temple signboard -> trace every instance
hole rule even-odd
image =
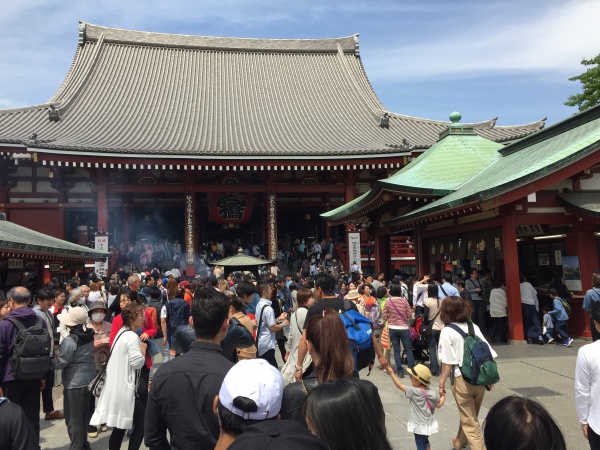
[[[249,193],[218,193],[210,195],[210,220],[216,223],[244,223],[251,219],[252,211],[252,195]]]

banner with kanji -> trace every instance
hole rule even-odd
[[[239,193],[211,193],[209,199],[210,221],[217,223],[244,223],[251,219],[252,213],[252,193],[247,193],[243,194]]]

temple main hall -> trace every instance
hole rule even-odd
[[[163,237],[182,240],[190,266],[201,242],[238,236],[254,242],[265,242],[270,258],[276,257],[278,241],[285,236],[345,239],[345,231],[358,225],[350,223],[329,227],[318,217],[369,192],[376,181],[390,177],[432,146],[451,123],[412,117],[389,111],[374,92],[361,61],[358,35],[327,39],[256,39],[179,35],[117,29],[82,22],[73,29],[74,60],[61,85],[45,104],[0,111],[0,211],[12,222],[58,238],[84,244],[91,232],[109,232],[111,244]],[[514,126],[496,126],[496,118],[467,124],[480,137],[505,145],[543,129],[545,120]],[[411,201],[423,205],[428,199],[415,196]]]

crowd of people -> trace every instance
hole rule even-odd
[[[177,271],[185,272],[187,265],[186,252],[178,240],[172,242],[168,239],[141,239],[134,242],[116,244],[110,247],[112,254],[109,271],[114,272],[118,267],[122,267],[126,273],[135,268],[139,272],[149,270],[158,266],[173,266]],[[290,271],[314,273],[325,270],[342,272],[343,268],[341,264],[342,249],[339,242],[333,239],[295,238],[287,235],[282,239],[278,241],[277,265]],[[215,239],[200,243],[195,251],[194,259],[197,272],[205,276],[211,276],[211,271],[208,264],[236,254],[241,251],[243,254],[266,260],[268,256],[265,242],[254,242],[244,239],[229,240],[225,239]]]
[[[173,270],[136,273],[132,268],[124,279],[118,272],[107,279],[69,280],[63,287],[50,283],[33,293],[24,287],[13,287],[0,306],[0,448],[39,449],[39,410],[42,402],[45,420],[65,420],[73,450],[90,449],[89,441],[110,430],[109,450],[119,449],[127,433],[129,450],[138,450],[143,442],[151,449],[180,448],[257,448],[261,446],[342,449],[390,449],[381,398],[376,385],[358,375],[363,368],[385,370],[407,400],[407,431],[414,434],[416,449],[429,449],[429,436],[439,430],[434,411],[445,404],[446,388],[450,388],[458,409],[460,425],[452,446],[459,449],[566,448],[562,433],[546,410],[536,402],[518,397],[505,398],[492,407],[483,426],[477,418],[487,389],[493,389],[493,382],[483,385],[470,379],[464,371],[466,335],[473,336],[488,350],[491,360],[497,356],[489,342],[506,341],[506,296],[501,283],[475,271],[465,280],[456,279],[449,273],[418,278],[399,275],[390,280],[382,273],[375,276],[352,273],[343,275],[325,267],[323,271],[293,273],[283,276],[268,271],[261,277],[246,272],[188,279]],[[598,449],[599,414],[597,342],[580,349],[576,375],[577,409],[584,433],[592,449]],[[559,340],[565,346],[571,345],[566,322],[568,306],[556,289],[552,290],[552,309],[546,308],[554,325],[544,318],[546,341]],[[28,329],[40,344],[47,329],[47,353],[33,357],[15,351],[18,334]],[[593,287],[586,295],[584,307],[590,313],[594,331],[600,330],[600,271],[593,276]],[[51,388],[60,383],[64,391],[64,412],[54,410]],[[545,337],[539,323],[525,323],[526,327],[540,326],[539,334],[526,334],[534,342]],[[522,282],[522,300],[533,295]],[[163,364],[156,370],[152,363],[160,353]],[[368,340],[357,341],[366,323]],[[524,319],[530,311],[528,301],[523,301]],[[1,420],[10,411],[12,422]],[[431,387],[437,377],[438,388]]]

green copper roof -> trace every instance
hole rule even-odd
[[[487,200],[537,180],[571,164],[594,152],[600,152],[600,105],[576,115],[502,149],[500,158],[476,175],[469,179],[455,191],[435,201],[409,213],[385,223],[386,226],[409,222],[433,213],[457,207],[469,203]]]
[[[371,190],[349,202],[339,207],[329,211],[321,214],[320,216],[325,219],[332,220],[336,220],[340,218],[348,215],[360,209],[368,203],[376,194],[376,189],[371,189]]]
[[[377,181],[382,188],[401,192],[439,196],[448,194],[470,178],[495,161],[501,156],[498,151],[503,145],[486,139],[474,134],[451,134],[447,135],[425,152],[390,178]]]
[[[441,139],[420,156],[389,178],[378,180],[371,191],[352,201],[320,216],[326,219],[331,220],[338,220],[366,206],[376,198],[378,193],[383,190],[406,194],[410,196],[443,196],[449,194],[455,190],[462,184],[501,157],[498,151],[503,145],[484,138],[476,134],[473,127],[464,125],[458,122],[461,117],[459,112],[450,114],[450,119],[453,123],[441,133]]]
[[[50,260],[63,259],[90,260],[101,260],[111,255],[109,252],[94,249],[69,242],[35,231],[0,218],[0,252],[11,252],[28,255],[35,254],[43,254],[48,255]]]

